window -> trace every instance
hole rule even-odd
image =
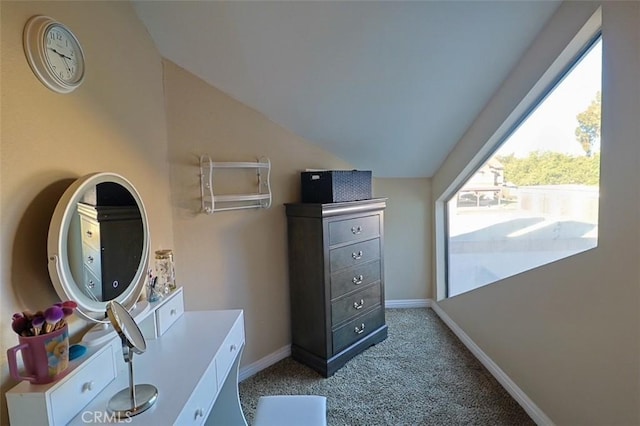
[[[491,157],[475,171],[446,203],[447,236],[446,254],[447,270],[447,296],[451,297],[534,268],[597,247],[598,221],[601,82],[602,43],[599,36],[538,104],[504,140]]]

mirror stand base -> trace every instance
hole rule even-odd
[[[121,390],[112,397],[108,404],[108,409],[110,413],[115,415],[119,419],[127,419],[145,411],[155,403],[159,392],[155,386],[148,384],[139,384],[135,385],[134,396],[132,399],[131,388],[125,388]]]

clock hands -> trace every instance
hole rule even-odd
[[[72,58],[68,56],[67,56],[62,53],[58,51],[54,48],[48,47],[48,49],[52,50],[54,52],[64,58],[70,60],[72,60]]]
[[[67,56],[62,53],[58,51],[54,48],[49,47],[47,48],[53,51],[53,52],[57,54],[61,57],[63,62],[69,73],[72,73],[72,70],[66,60],[70,60],[71,62],[73,59],[71,57]]]

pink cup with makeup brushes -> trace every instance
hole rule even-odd
[[[7,350],[7,354],[10,376],[16,380],[26,380],[36,384],[43,384],[52,382],[64,376],[68,370],[69,360],[69,350],[68,327],[66,324],[64,326],[54,331],[34,336],[18,336],[19,341],[18,345]],[[24,364],[25,374],[21,375],[18,367],[17,358],[18,351],[22,354],[22,359]]]

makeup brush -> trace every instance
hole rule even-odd
[[[46,323],[44,327],[44,332],[49,333],[53,330],[55,326],[64,316],[63,309],[55,305],[46,309],[44,312],[44,316]]]
[[[66,307],[67,308],[75,309],[77,308],[77,304],[76,302],[71,300],[67,300],[67,301],[62,302],[61,306],[64,308]]]
[[[45,320],[44,316],[39,315],[35,315],[31,322],[31,327],[32,333],[34,336],[38,336],[40,334],[42,330],[42,326],[44,325],[45,321]]]
[[[29,328],[29,322],[24,316],[20,316],[16,317],[15,314],[12,323],[12,328],[18,335],[25,336],[24,332]]]
[[[68,317],[72,315],[74,310],[73,308],[62,306],[63,316],[63,317],[55,326],[54,331],[62,328],[67,324],[66,319]]]

